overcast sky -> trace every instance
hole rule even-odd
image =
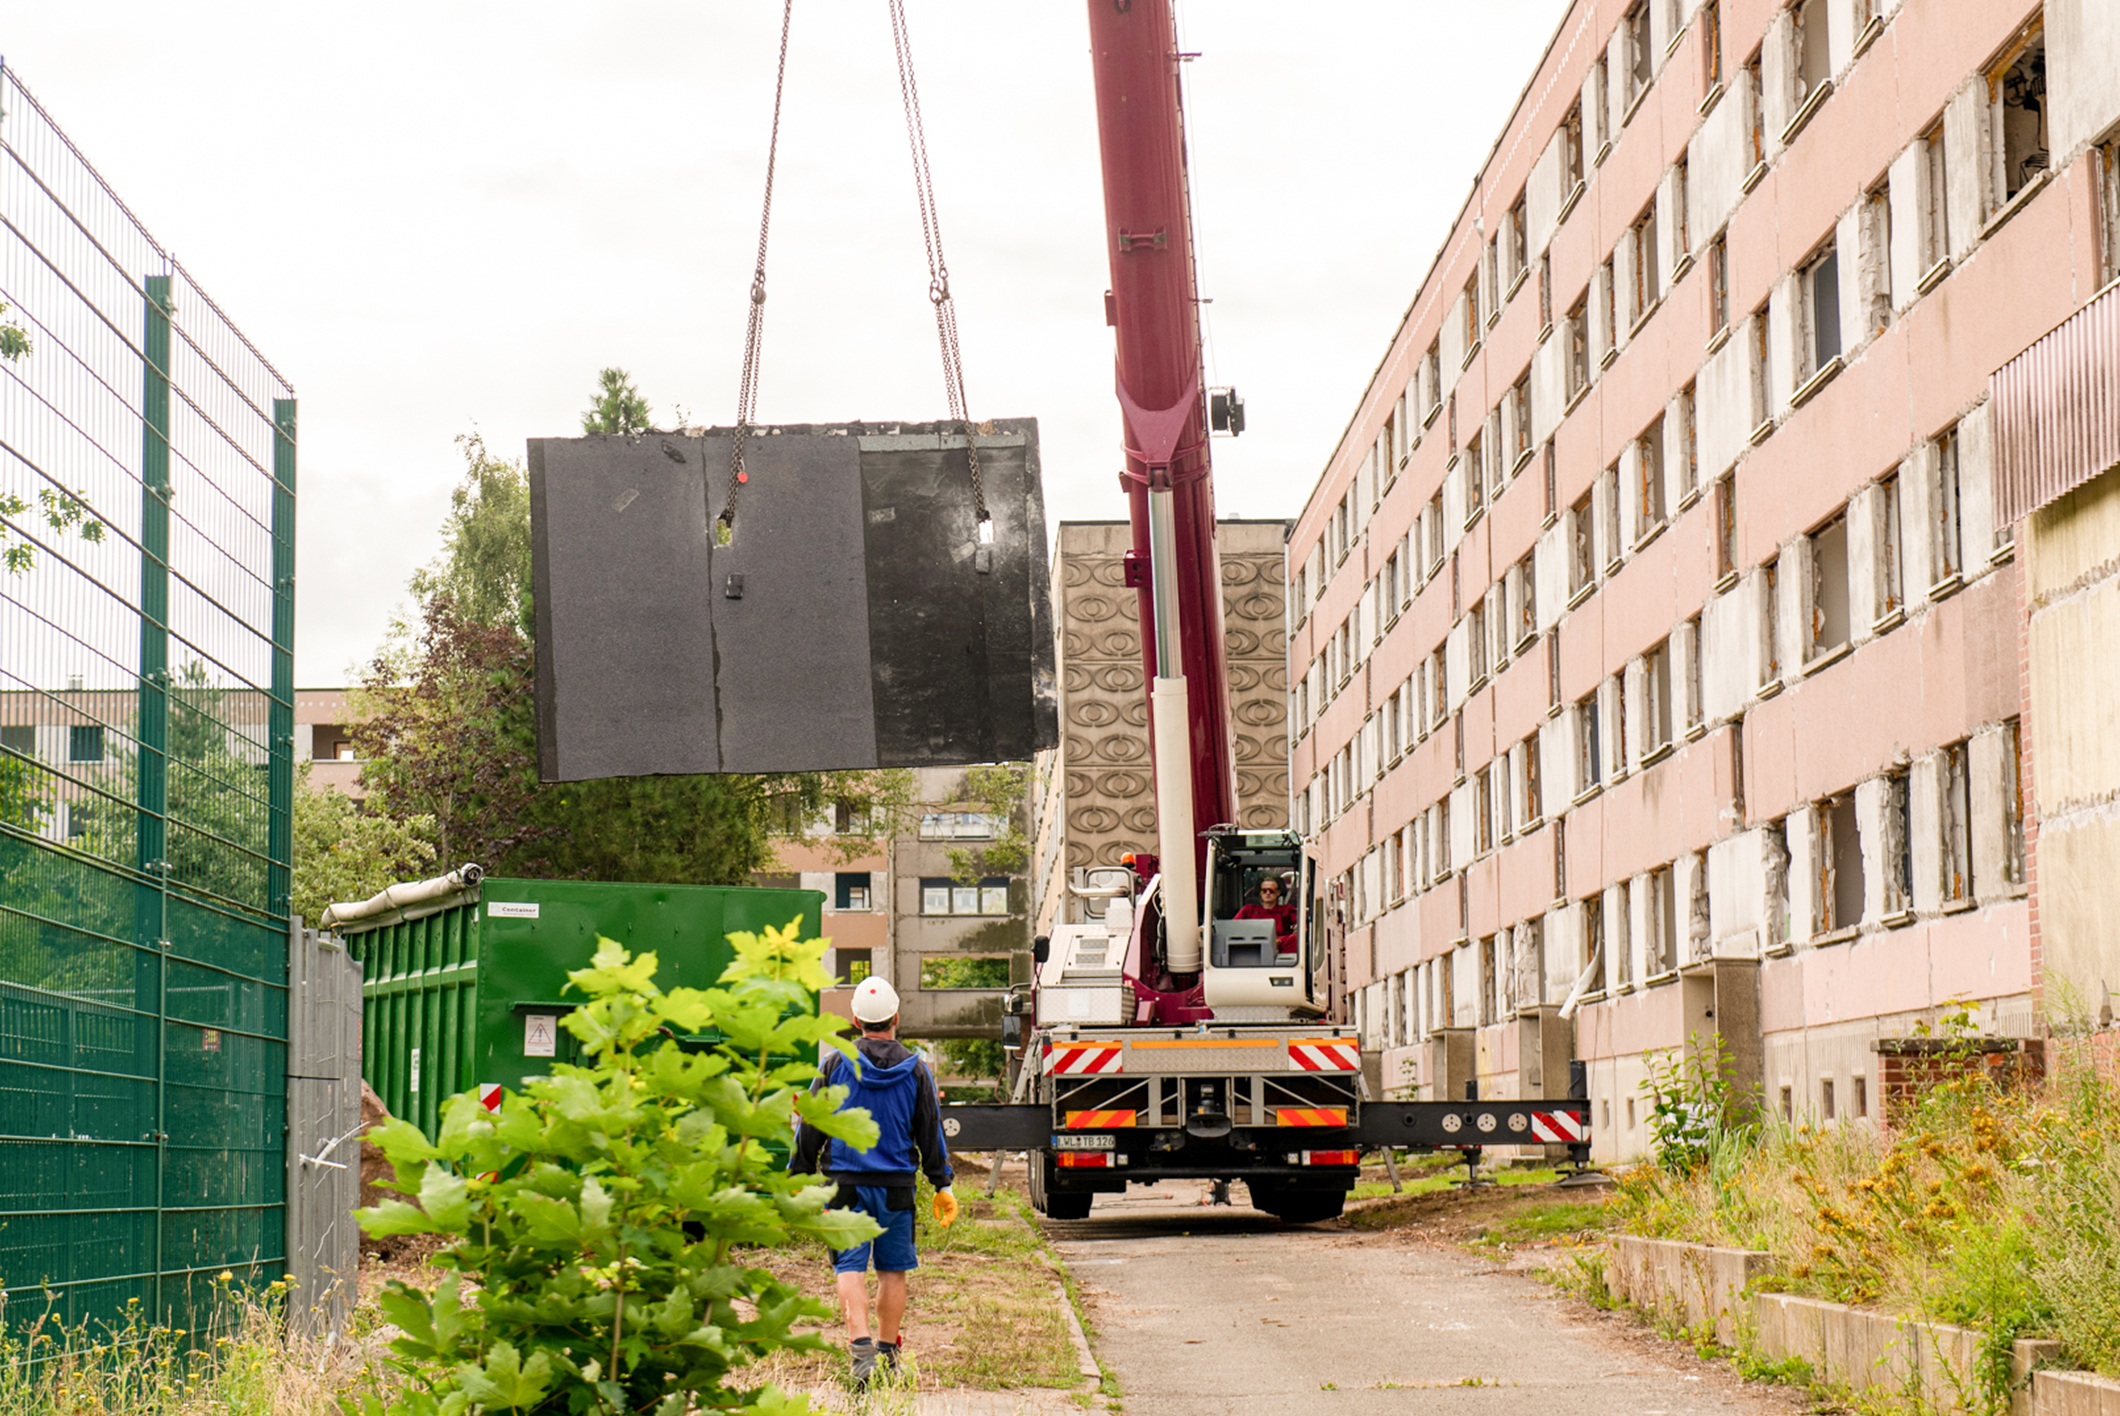
[[[517,458],[527,437],[576,434],[599,367],[627,367],[661,423],[732,421],[763,170],[780,7],[769,0],[312,4],[111,2],[8,6],[0,54],[141,218],[294,386],[302,403],[297,682],[335,684],[375,650],[411,569],[433,557],[466,432]],[[1181,9],[1195,215],[1212,384],[1234,384],[1246,398],[1250,430],[1214,445],[1218,506],[1223,516],[1292,517],[1322,467],[1566,0],[1344,0],[1334,5],[1192,0]],[[1083,0],[906,0],[974,415],[1040,418],[1049,513],[1056,520],[1122,517],[1092,85]],[[882,0],[797,0],[771,246],[761,420],[932,419],[945,410],[886,11]]]

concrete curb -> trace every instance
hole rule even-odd
[[[1094,1387],[1101,1387],[1103,1380],[1102,1370],[1095,1358],[1075,1309],[1063,1283],[1056,1289],[1056,1297],[1066,1318],[1069,1334],[1076,1352],[1079,1374],[1085,1382]]]
[[[1820,1379],[1854,1391],[1913,1401],[1921,1411],[1984,1413],[1973,1371],[1985,1334],[1977,1330],[1916,1320],[1824,1300],[1754,1290],[1756,1281],[1776,1272],[1771,1254],[1617,1234],[1608,1241],[1605,1286],[1609,1294],[1651,1312],[1676,1314],[1694,1328],[1712,1324],[1719,1342],[1736,1347],[1741,1338],[1766,1358],[1802,1358]],[[2120,1416],[2120,1382],[2090,1373],[2037,1368],[2058,1355],[2059,1343],[2024,1338],[2013,1345],[2011,1416]]]

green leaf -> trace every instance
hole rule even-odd
[[[468,1398],[489,1410],[500,1409],[517,1410],[538,1404],[551,1387],[552,1375],[550,1358],[543,1352],[534,1352],[527,1363],[522,1362],[515,1346],[501,1340],[489,1350],[482,1365],[469,1363],[460,1364],[454,1369],[461,1389]]]
[[[403,1200],[386,1199],[373,1207],[355,1210],[353,1214],[366,1234],[377,1237],[436,1232],[436,1226],[424,1211]]]
[[[428,1217],[434,1232],[460,1233],[470,1221],[470,1205],[465,1179],[433,1165],[423,1178],[420,1190],[420,1202]]]

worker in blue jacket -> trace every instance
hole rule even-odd
[[[851,1006],[862,1033],[857,1042],[858,1066],[836,1053],[830,1054],[811,1090],[842,1084],[850,1090],[839,1109],[865,1108],[879,1126],[879,1140],[869,1150],[859,1150],[810,1127],[799,1127],[789,1169],[798,1174],[822,1173],[840,1186],[833,1207],[861,1210],[883,1229],[873,1240],[833,1253],[837,1290],[850,1338],[853,1380],[865,1386],[880,1364],[895,1371],[900,1353],[900,1328],[907,1300],[907,1272],[919,1265],[913,1236],[917,1171],[924,1171],[935,1190],[934,1216],[943,1227],[954,1221],[959,1208],[950,1188],[953,1175],[940,1125],[938,1085],[923,1059],[896,1040],[900,1000],[889,983],[872,975],[858,986]],[[877,1333],[871,1335],[865,1277],[872,1258],[878,1274]]]

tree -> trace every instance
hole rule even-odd
[[[439,561],[414,572],[408,585],[417,601],[423,605],[446,593],[452,598],[460,616],[482,625],[513,623],[526,637],[533,634],[531,524],[528,483],[524,465],[492,455],[479,434],[470,433],[456,439],[466,463],[464,476],[452,493],[451,508],[443,530],[445,551]]]
[[[433,818],[419,815],[401,819],[385,813],[364,811],[358,801],[343,793],[309,785],[309,764],[303,763],[295,790],[292,821],[293,859],[291,912],[314,924],[331,903],[366,899],[393,882],[420,877],[431,868],[435,858]]]
[[[512,622],[485,625],[465,616],[447,591],[425,602],[422,629],[407,661],[386,649],[373,660],[351,704],[360,716],[352,730],[358,754],[366,761],[361,777],[377,807],[404,824],[427,817],[436,860],[450,864],[474,860],[491,868],[544,830],[531,814],[539,792],[532,699],[534,681],[531,645]],[[409,661],[410,682],[399,682]]]
[[[591,408],[581,417],[584,434],[633,434],[649,431],[651,414],[648,404],[633,386],[629,374],[623,369],[613,367],[600,370],[598,391]]]

